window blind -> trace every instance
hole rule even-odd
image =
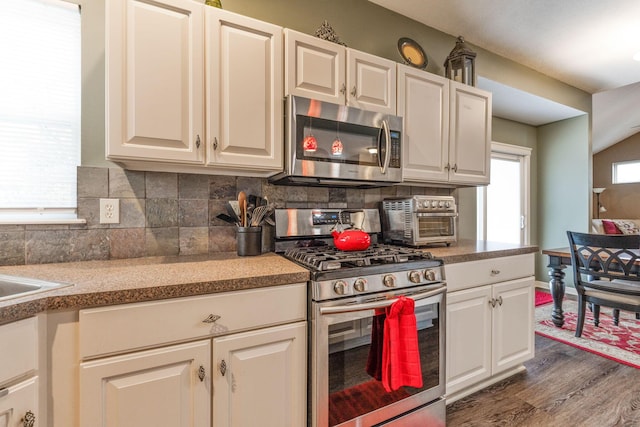
[[[78,5],[58,0],[1,0],[0,5],[0,57],[2,61],[0,68],[0,221],[8,216],[16,217],[51,213],[55,216],[75,218],[76,198],[76,171],[80,161],[80,134],[81,44],[80,13]]]

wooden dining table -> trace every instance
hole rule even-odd
[[[552,321],[555,326],[562,327],[564,323],[564,316],[562,307],[562,303],[565,293],[565,284],[564,280],[565,274],[564,270],[571,265],[571,258],[570,247],[565,248],[542,250],[542,254],[549,256],[549,262],[548,266],[550,279],[549,284],[549,289],[553,299]]]

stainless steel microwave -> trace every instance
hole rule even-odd
[[[291,95],[286,98],[285,129],[285,163],[283,172],[272,177],[271,181],[275,183],[290,184],[377,187],[395,184],[402,181],[402,118],[396,116],[349,107]]]

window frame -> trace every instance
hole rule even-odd
[[[635,164],[638,166],[639,174],[640,175],[640,160],[626,160],[624,161],[612,162],[612,173],[611,180],[612,184],[631,184],[640,183],[640,176],[639,176],[637,180],[631,181],[618,181],[617,175],[618,177],[617,165],[624,165]]]
[[[521,244],[527,245],[530,243],[531,235],[530,217],[531,203],[530,184],[531,178],[530,174],[531,166],[530,167],[532,148],[492,141],[491,145],[491,159],[495,158],[511,160],[519,160],[521,167],[521,198],[520,202],[521,206]],[[487,190],[488,186],[477,187],[477,236],[478,240],[486,240],[487,234]]]

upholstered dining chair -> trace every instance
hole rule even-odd
[[[574,281],[578,296],[578,317],[575,336],[580,337],[583,330],[587,302],[593,305],[594,324],[598,327],[600,306],[610,307],[614,309],[614,316],[616,324],[620,309],[640,313],[640,235],[608,235],[579,233],[568,231],[568,235],[574,276]]]

